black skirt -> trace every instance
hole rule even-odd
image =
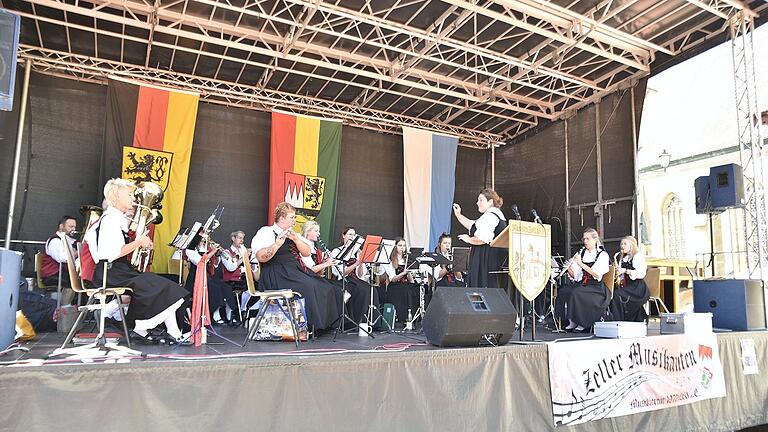
[[[266,290],[290,290],[300,293],[305,300],[305,310],[308,323],[318,329],[328,329],[341,314],[342,293],[340,288],[324,278],[305,272],[296,259],[282,259],[276,255],[270,261],[263,263],[259,283]]]
[[[125,287],[132,288],[131,300],[126,317],[127,324],[132,326],[135,320],[144,320],[152,318],[188,295],[187,291],[176,283],[170,280],[152,273],[140,273],[127,263],[123,261],[114,261],[107,274],[107,285],[114,287]],[[98,283],[102,279],[104,265],[100,263],[96,267],[93,280]]]
[[[503,261],[500,258],[500,254],[507,250],[503,249],[496,249],[486,244],[478,246],[472,246],[470,250],[467,275],[466,279],[468,287],[493,288],[500,288],[497,275],[488,273],[491,271],[497,271]]]
[[[557,316],[565,320],[572,320],[578,325],[586,328],[590,327],[603,316],[606,314],[611,300],[611,294],[607,287],[601,282],[592,282],[585,285],[577,282],[565,285],[559,289],[557,298],[555,311]]]
[[[647,314],[644,307],[648,300],[650,295],[649,290],[645,281],[641,279],[635,280],[628,279],[626,285],[615,290],[613,299],[611,302],[611,309],[612,319],[618,321],[627,321],[642,322],[647,319]]]
[[[345,305],[347,314],[351,319],[357,323],[364,322],[364,317],[367,313],[370,305],[371,289],[369,284],[353,276],[347,276],[346,281],[346,289],[351,296]],[[378,307],[380,304],[379,291],[379,287],[373,286],[373,293],[374,299],[373,304]],[[341,280],[337,280],[332,282],[341,288],[342,284]]]
[[[387,285],[384,302],[394,304],[396,311],[396,320],[399,322],[405,322],[408,317],[408,311],[410,310],[412,314],[416,313],[419,303],[419,285],[407,282],[392,282]]]

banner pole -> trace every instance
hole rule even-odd
[[[4,248],[10,249],[12,230],[14,215],[16,196],[16,190],[18,186],[18,181],[20,158],[21,148],[24,132],[25,117],[27,104],[31,67],[31,59],[25,59],[25,72],[21,100],[21,104],[17,132],[15,152],[11,187],[10,192],[7,223]]]

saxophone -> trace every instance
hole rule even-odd
[[[163,218],[159,211],[162,207],[163,190],[156,183],[148,182],[139,182],[134,193],[135,200],[137,204],[136,211],[131,221],[130,227],[135,233],[135,238],[139,238],[147,233],[151,224],[158,224],[162,222]],[[132,253],[130,262],[132,266],[141,272],[145,272],[151,261],[153,249],[137,248]]]

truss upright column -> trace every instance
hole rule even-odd
[[[768,225],[765,196],[762,146],[759,134],[760,115],[757,106],[753,35],[754,25],[753,18],[743,12],[739,12],[729,22],[732,49],[740,154],[740,159],[744,177],[745,201],[744,216],[746,259],[749,278],[765,280],[768,278]]]

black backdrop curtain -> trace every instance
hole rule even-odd
[[[14,239],[45,240],[56,227],[56,221],[63,213],[77,216],[81,204],[102,204],[99,168],[105,125],[106,87],[32,73],[17,200]],[[206,218],[218,203],[225,207],[222,224],[214,237],[226,245],[230,231],[244,230],[248,239],[266,222],[269,162],[270,114],[201,102],[198,113],[183,224]],[[403,234],[403,154],[401,137],[347,126],[343,128],[341,169],[335,234],[351,224],[362,234],[378,234],[390,238]],[[578,244],[582,227],[596,226],[592,204],[597,198],[595,108],[600,110],[603,201],[631,196],[634,188],[630,98],[628,89],[606,97],[599,104],[586,107],[568,120],[568,159],[572,228],[571,243]],[[564,250],[565,237],[560,227],[565,227],[565,124],[559,120],[521,142],[496,149],[496,188],[505,200],[503,211],[512,218],[511,204],[517,203],[526,219],[532,207],[554,228],[555,244]],[[475,203],[480,190],[491,185],[490,151],[459,147],[457,156],[455,200],[472,219],[478,216]],[[0,213],[7,214],[18,113],[18,102],[13,112],[0,112]],[[604,212],[605,236],[612,239],[631,232],[632,201],[619,201]],[[645,85],[644,80],[635,88],[637,129],[639,124]],[[25,272],[28,276],[33,268],[31,259],[37,246],[22,247],[26,255]],[[467,231],[453,219],[451,230],[454,236]],[[322,233],[327,245],[338,243],[337,235]],[[0,229],[5,232],[6,217],[1,218]]]

